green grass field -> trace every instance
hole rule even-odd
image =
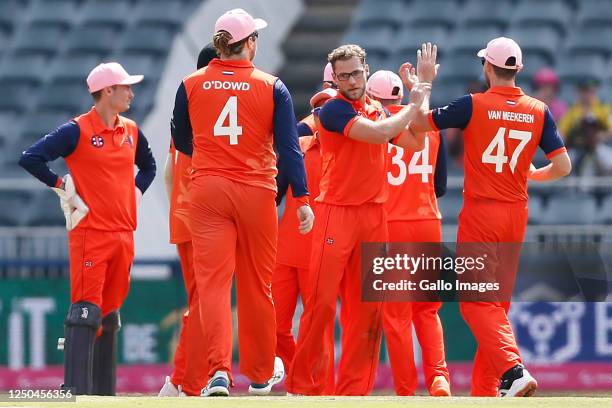
[[[264,397],[253,397],[241,396],[226,398],[205,399],[201,398],[159,398],[146,396],[138,397],[78,397],[76,404],[72,402],[60,403],[61,402],[43,403],[26,402],[20,403],[0,403],[0,407],[43,407],[58,408],[62,407],[97,408],[107,407],[118,408],[176,408],[180,407],[247,408],[274,408],[278,407],[301,408],[367,408],[414,407],[437,408],[500,407],[566,407],[570,408],[612,407],[612,393],[605,394],[586,396],[562,396],[509,399],[460,397],[442,398],[418,397],[373,396],[367,397],[286,397],[282,396]]]

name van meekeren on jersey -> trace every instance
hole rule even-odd
[[[515,122],[528,123],[532,124],[535,123],[535,116],[532,114],[513,112],[502,111],[494,110],[488,110],[488,118],[491,120],[502,120]]]

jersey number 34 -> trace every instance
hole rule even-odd
[[[237,96],[230,96],[225,104],[214,125],[213,132],[214,136],[229,136],[230,145],[238,145],[238,136],[242,135],[242,127],[238,125],[238,103]],[[226,126],[225,124],[227,120],[228,124]]]
[[[429,183],[429,174],[433,174],[433,166],[429,162],[429,156],[430,152],[429,145],[429,138],[425,136],[425,146],[423,150],[414,153],[407,167],[403,158],[405,150],[401,147],[388,144],[388,152],[391,153],[395,148],[395,153],[391,159],[391,164],[396,165],[399,169],[398,175],[396,176],[390,171],[387,172],[387,179],[389,184],[395,186],[402,185],[405,181],[408,174],[420,174],[422,183]],[[418,164],[420,159],[422,164]]]
[[[503,164],[508,163],[508,156],[505,155],[506,146],[505,139],[506,128],[500,127],[493,139],[482,154],[482,163],[495,165],[495,172],[500,174],[503,170]],[[512,154],[509,165],[512,173],[514,172],[519,156],[532,137],[532,133],[527,131],[518,131],[520,130],[509,129],[508,136],[509,139],[515,139],[520,141]]]

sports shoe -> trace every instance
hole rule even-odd
[[[435,376],[430,386],[429,387],[429,391],[430,395],[436,397],[440,397],[451,396],[450,386],[448,381],[445,376]]]
[[[158,397],[179,397],[180,395],[180,385],[178,389],[170,380],[170,376],[166,376],[165,378],[165,382],[163,386],[159,392]]]
[[[218,396],[229,396],[229,379],[227,373],[222,371],[217,371],[214,375],[209,381],[205,388],[201,392],[201,397]]]
[[[283,362],[279,357],[275,357],[274,364],[274,370],[272,378],[266,383],[261,384],[255,383],[251,383],[249,387],[249,394],[259,396],[268,395],[271,390],[273,385],[280,383],[283,379],[285,375]]]
[[[505,372],[500,381],[498,396],[503,397],[529,397],[534,395],[537,388],[537,382],[524,367],[523,365],[517,363],[517,365]]]

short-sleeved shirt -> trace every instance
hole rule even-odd
[[[300,204],[290,193],[285,195],[286,200],[283,216],[279,223],[277,253],[277,263],[284,265],[300,268],[308,268],[310,256],[310,251],[312,243],[312,232],[305,234],[301,234],[298,229],[299,224],[297,216],[297,210]],[[308,185],[308,191],[315,198],[319,193],[319,184],[321,176],[321,158],[320,145],[316,136],[305,136],[300,138],[300,147],[304,155],[304,162],[306,170]],[[316,201],[312,203],[313,211],[316,211]]]
[[[366,203],[383,203],[387,200],[388,190],[386,179],[387,163],[387,144],[372,144],[352,139],[348,136],[351,128],[358,119],[363,117],[376,122],[387,117],[386,113],[378,101],[373,100],[366,96],[364,105],[358,101],[350,101],[341,94],[325,102],[319,114],[320,125],[319,130],[322,156],[322,176],[320,186],[320,194],[315,201],[338,205],[360,205]]]
[[[179,152],[171,141],[169,152],[169,159],[171,160],[172,176],[172,188],[170,200],[169,223],[170,243],[177,244],[191,241],[191,232],[189,218],[189,189],[191,178],[191,157]]]
[[[385,205],[388,221],[407,221],[437,219],[442,219],[437,203],[434,175],[437,169],[437,162],[440,146],[440,134],[436,131],[426,132],[425,139],[425,148],[417,153],[392,144],[388,144],[388,164],[387,181],[389,185],[389,198]],[[386,107],[393,115],[404,107],[400,105],[392,105]]]
[[[485,92],[461,97],[445,107],[434,109],[429,116],[430,125],[436,130],[448,128],[460,128],[464,130],[464,195],[471,198],[490,199],[507,202],[524,201],[528,199],[527,186],[527,178],[532,160],[538,146],[543,149],[547,157],[551,158],[565,151],[564,145],[548,107],[542,102],[524,94],[519,87],[494,87]]]

